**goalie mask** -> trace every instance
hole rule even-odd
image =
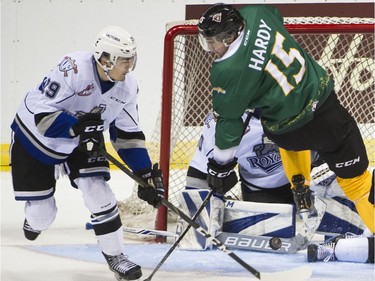
[[[134,70],[136,63],[136,44],[134,38],[127,32],[120,27],[112,26],[108,26],[103,29],[96,35],[94,43],[94,57],[97,63],[101,66],[108,77],[109,77],[108,72],[113,69],[117,62],[118,58],[124,58],[129,60],[132,64],[131,70]],[[106,65],[102,65],[99,61],[101,57],[106,57],[108,59],[110,66]]]
[[[237,9],[230,5],[224,4],[217,4],[212,6],[205,11],[200,18],[198,23],[199,37],[199,41],[201,45],[205,51],[210,51],[209,44],[212,44],[216,42],[222,42],[226,47],[231,43],[238,37],[244,26],[244,22],[242,17]]]

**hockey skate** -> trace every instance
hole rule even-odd
[[[122,254],[115,256],[106,255],[104,252],[103,254],[108,264],[111,271],[114,272],[115,276],[118,281],[131,280],[135,280],[139,279],[142,275],[141,267],[138,265],[130,261],[126,256]]]
[[[312,262],[323,261],[325,262],[332,261],[336,260],[334,253],[335,247],[337,241],[335,242],[331,242],[320,244],[316,243],[308,245],[307,252],[307,256],[308,262]]]
[[[314,200],[315,196],[314,195],[309,187],[310,186],[305,185],[305,178],[301,175],[300,174],[292,177],[292,182],[294,187],[292,189],[294,199],[296,206],[297,212],[302,218],[306,213],[308,218],[317,216],[317,211],[314,205]]]
[[[41,231],[35,230],[31,227],[26,219],[25,218],[23,226],[24,234],[25,238],[32,241],[34,240],[40,235]]]

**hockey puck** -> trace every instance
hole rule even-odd
[[[282,244],[282,242],[280,238],[278,237],[273,237],[269,240],[269,244],[270,246],[273,250],[277,250],[280,249],[280,248]]]

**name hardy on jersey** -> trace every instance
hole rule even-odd
[[[265,55],[267,51],[268,44],[271,38],[270,30],[271,31],[272,30],[266,23],[262,18],[260,22],[255,41],[254,46],[250,60],[248,67],[258,71],[261,71],[265,61]],[[245,47],[248,43],[248,39],[250,35],[250,30],[247,30],[245,37],[244,44]]]
[[[265,22],[262,18],[260,21],[259,28],[257,32],[257,38],[255,39],[254,48],[252,52],[253,56],[250,58],[250,62],[248,67],[256,70],[261,71],[265,61],[265,55],[267,51],[268,44],[271,37],[270,31],[272,30]],[[248,44],[251,31],[247,29],[243,45],[246,46]],[[219,87],[215,87],[211,90],[220,94],[226,94],[226,90]]]

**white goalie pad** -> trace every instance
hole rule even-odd
[[[221,230],[223,218],[224,203],[222,199],[212,196],[210,200],[195,221],[201,226],[208,231],[211,236],[216,237]],[[180,197],[180,207],[182,211],[192,218],[193,218],[210,191],[206,189],[193,189],[191,190],[186,190],[181,192]],[[193,228],[189,230],[179,244],[179,249],[190,250],[203,250],[212,248],[213,244],[207,240]],[[184,232],[185,228],[189,225],[180,219],[177,225],[176,233],[179,235]]]
[[[326,203],[327,207],[325,213],[319,226],[317,230],[318,233],[326,235],[331,235],[344,234],[348,232],[353,233],[358,235],[363,233],[366,227],[359,215],[356,209],[355,204],[348,199],[344,197],[338,197],[327,198],[321,198]]]
[[[294,237],[296,229],[295,212],[293,205],[289,204],[265,203],[251,202],[226,200],[225,205],[224,217],[223,232],[237,233],[245,235],[262,236],[275,236],[285,238]]]
[[[327,206],[321,222],[317,230],[318,233],[326,235],[331,235],[344,234],[349,232],[356,234],[362,234],[365,228],[366,228],[356,209],[355,204],[347,198],[339,185],[333,172],[329,170],[327,164],[324,164],[312,170],[317,170],[319,171],[311,174],[315,175],[310,187],[314,192],[316,197],[320,197]]]

